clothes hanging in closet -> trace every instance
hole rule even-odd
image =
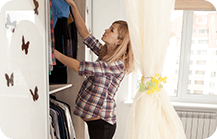
[[[70,107],[65,103],[58,100],[57,100],[50,98],[50,115],[52,118],[52,126],[55,132],[51,133],[51,138],[53,134],[54,135],[56,139],[76,139],[75,131],[74,128],[71,117]]]
[[[58,19],[64,17],[68,18],[69,16],[69,8],[70,8],[69,4],[64,1],[66,0],[52,0],[53,17],[53,24],[55,29],[56,24]]]
[[[55,138],[57,139],[61,139],[60,134],[60,129],[58,121],[58,111],[57,113],[54,109],[50,108],[50,115],[52,119],[53,120],[49,123],[52,125],[54,129],[55,130],[49,132],[54,132]]]
[[[50,130],[49,139],[58,139],[55,137],[55,133],[54,135],[55,131],[54,128],[52,124],[52,118],[53,117],[49,116],[50,128]]]
[[[64,126],[64,120],[62,115],[61,110],[57,109],[60,107],[55,107],[55,105],[51,104],[50,103],[50,108],[54,110],[55,111],[58,118],[58,122],[60,134],[60,139],[67,139],[66,136],[66,130]]]
[[[71,57],[75,59],[77,59],[77,52],[78,42],[77,33],[77,29],[74,21],[74,17],[72,13],[71,15],[72,12],[71,12],[69,17],[68,20],[68,25],[69,39],[70,37],[69,41],[69,45],[68,43],[67,47],[68,45],[67,50],[68,51],[67,56]],[[73,21],[70,21],[71,20]]]
[[[53,1],[49,0],[48,4],[49,14],[48,12],[49,16],[46,17],[49,17],[48,24],[49,22],[48,30],[49,34],[48,32],[48,46],[49,44],[48,52],[49,50],[48,54],[49,58],[48,56],[49,62],[49,71],[52,71],[53,69],[53,65],[56,65],[56,60],[54,56],[55,41],[54,34],[53,18],[53,15],[52,2]]]
[[[67,19],[68,18],[63,17],[58,19],[56,25],[54,29],[55,47],[55,49],[64,54],[67,52],[67,41],[69,37],[68,33],[67,24],[68,26]],[[50,77],[49,75],[50,80],[49,78],[50,83],[66,84],[67,82],[67,67],[60,62],[61,61],[56,60],[56,65],[53,66],[53,72],[52,70]]]
[[[54,25],[54,42],[52,42],[55,49],[68,56],[76,59],[77,57],[77,49],[78,45],[77,36],[77,30],[74,22],[68,22],[71,14],[71,18],[74,18],[72,12],[70,8],[69,9],[67,8],[68,15],[67,13],[66,15],[66,10],[61,11],[62,7],[56,7],[61,5],[56,4],[60,2],[58,1],[61,1],[62,4],[62,0],[55,0],[51,0],[52,4],[53,13]],[[49,80],[50,84],[66,84],[67,82],[67,67],[57,60],[56,61],[56,65],[53,66],[53,69],[49,77],[50,78]],[[58,9],[59,10],[59,14],[54,14],[57,13]],[[65,6],[65,2],[63,5]],[[55,8],[55,12],[54,10]]]

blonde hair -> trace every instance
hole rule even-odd
[[[102,48],[100,52],[100,60],[107,61],[109,63],[115,62],[116,61],[120,59],[121,60],[124,62],[125,70],[126,68],[126,73],[128,74],[135,70],[134,59],[133,51],[132,48],[130,40],[129,31],[128,27],[127,22],[119,20],[120,21],[116,21],[112,23],[115,24],[119,24],[118,31],[118,39],[121,39],[122,41],[123,42],[119,45],[117,47],[110,55],[106,55],[107,50],[107,46],[105,44]]]

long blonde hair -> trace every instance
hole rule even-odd
[[[118,21],[113,22],[113,24],[119,24],[118,31],[118,39],[121,39],[122,41],[122,43],[116,47],[116,48],[110,55],[106,55],[107,51],[107,47],[105,44],[102,48],[100,52],[100,60],[107,61],[109,63],[115,62],[115,61],[120,59],[121,60],[123,61],[125,65],[126,73],[128,74],[135,70],[134,57],[130,40],[129,31],[128,27],[127,22],[120,20]]]

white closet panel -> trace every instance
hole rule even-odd
[[[7,137],[15,139],[47,139],[49,134],[48,131],[48,92],[48,76],[46,32],[46,11],[45,7],[46,0],[36,0],[39,4],[38,11],[38,15],[34,12],[35,7],[34,0],[14,0],[5,4],[2,9],[0,15],[0,61],[1,65],[0,72],[0,112],[1,110],[0,119],[0,128]]]

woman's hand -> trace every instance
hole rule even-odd
[[[71,58],[61,53],[55,49],[54,50],[54,54],[56,59],[60,61],[61,63],[75,71],[78,72],[80,67],[80,61],[77,60],[73,58]]]
[[[70,6],[75,7],[76,7],[76,5],[74,1],[75,0],[65,0]]]
[[[60,52],[55,49],[54,48],[54,52],[55,58],[59,60],[59,56]]]

